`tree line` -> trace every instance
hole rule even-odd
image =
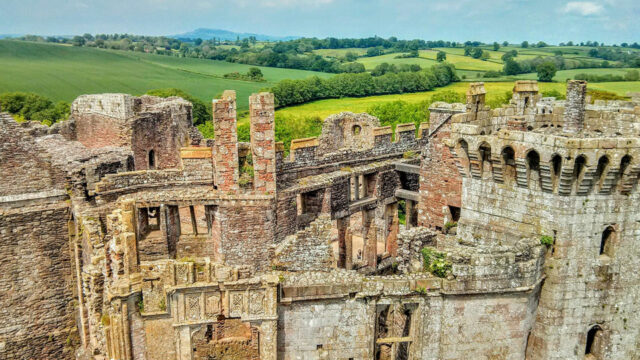
[[[453,65],[446,63],[441,63],[426,69],[415,72],[401,72],[397,73],[389,72],[379,76],[374,76],[370,73],[350,74],[339,74],[327,79],[322,79],[317,76],[302,80],[282,80],[271,88],[278,107],[282,107],[322,99],[348,97],[358,97],[376,95],[405,93],[431,90],[459,80]]]

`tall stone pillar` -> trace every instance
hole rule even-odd
[[[375,224],[375,210],[367,210],[363,212],[363,230],[364,252],[364,259],[366,266],[375,269],[377,265],[377,228]]]
[[[349,226],[350,218],[348,217],[336,219],[338,232],[338,257],[337,268],[347,268],[347,233]]]
[[[266,192],[275,193],[276,189],[276,161],[274,109],[274,94],[264,92],[251,95],[249,104],[250,108],[250,121],[251,144],[253,155],[254,179],[254,190],[258,192]]]
[[[566,102],[564,114],[564,121],[563,132],[570,133],[577,133],[583,130],[584,126],[585,109],[585,105],[587,86],[587,82],[582,80],[569,80],[567,84],[567,89]]]
[[[236,119],[236,96],[235,91],[226,90],[223,94],[221,99],[214,99],[212,104],[213,108],[213,122],[215,135],[214,150],[215,174],[215,182],[218,190],[225,191],[234,191],[239,189],[238,180],[239,175],[238,160],[237,130]]]

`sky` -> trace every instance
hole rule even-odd
[[[145,35],[169,35],[183,33],[201,27],[279,36],[332,37],[344,37],[395,36],[401,39],[411,39],[498,42],[544,41],[553,44],[569,41],[595,41],[608,43],[640,42],[640,0],[604,0],[582,1],[546,0],[272,0],[0,0],[0,34],[73,35],[87,33],[127,33]]]

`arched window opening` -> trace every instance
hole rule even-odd
[[[576,158],[574,165],[574,169],[572,177],[572,181],[576,191],[578,190],[585,168],[586,162],[586,158],[582,155],[580,155],[580,156]]]
[[[595,183],[593,187],[595,188],[595,191],[599,191],[601,188],[605,178],[606,178],[607,169],[609,164],[609,160],[607,156],[603,156],[599,159],[596,171],[595,178],[594,176]]]
[[[616,179],[616,185],[619,189],[623,186],[624,182],[624,178],[627,174],[632,160],[632,156],[626,155],[621,159],[618,175]]]
[[[150,150],[148,153],[148,167],[150,170],[154,170],[156,167],[156,163],[155,154],[154,150]]]
[[[491,152],[491,148],[488,144],[484,143],[478,149],[480,157],[480,163],[481,177],[486,178],[490,177],[492,173]]]
[[[355,137],[356,136],[360,134],[362,129],[361,126],[357,125],[353,125],[352,129],[352,133]]]
[[[552,161],[552,184],[554,189],[556,188],[559,182],[560,176],[561,175],[562,157],[557,154],[553,156]]]
[[[602,329],[597,324],[588,330],[586,342],[585,355],[595,355],[599,354],[602,345]]]
[[[528,153],[526,158],[527,168],[527,176],[528,184],[529,188],[534,189],[540,189],[540,158],[538,153],[534,150]]]
[[[503,170],[503,174],[504,182],[508,184],[512,183],[515,179],[516,175],[516,170],[515,153],[512,147],[505,147],[502,151]]]
[[[615,230],[612,226],[608,226],[603,232],[601,238],[600,248],[599,255],[605,255],[611,257],[612,255],[612,251],[615,234]]]
[[[525,108],[528,107],[529,101],[529,97],[525,97],[524,102],[524,106]]]
[[[469,173],[470,162],[469,159],[469,151],[467,142],[463,139],[459,141],[457,149],[457,153],[458,153],[460,157],[461,165],[467,174]]]

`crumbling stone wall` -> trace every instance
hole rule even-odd
[[[269,247],[274,241],[276,221],[273,211],[274,202],[269,197],[259,201],[252,199],[235,199],[220,205],[214,217],[214,223],[213,227],[219,229],[219,233],[214,234],[214,239],[219,241],[217,246],[218,252],[225,263],[232,265],[241,265],[249,263],[258,270],[270,269]]]
[[[323,270],[331,267],[333,262],[333,253],[330,243],[332,239],[331,228],[332,225],[330,216],[326,214],[321,215],[306,228],[298,232],[294,235],[289,236],[275,248],[273,264],[277,269],[286,269],[292,271],[315,270]]]
[[[75,309],[72,259],[69,247],[67,221],[70,215],[69,206],[64,200],[47,204],[35,205],[16,209],[0,209],[0,252],[2,256],[0,267],[2,274],[0,278],[0,359],[75,359],[74,347],[78,345],[78,334],[74,324]]]
[[[131,145],[134,155],[135,166],[136,170],[147,169],[157,169],[180,168],[180,148],[190,144],[190,131],[192,126],[191,113],[191,104],[181,99],[176,99],[163,102],[143,108],[143,112],[139,114],[131,124]]]
[[[381,126],[378,119],[365,113],[356,114],[349,112],[344,112],[330,116],[323,121],[322,133],[319,138],[319,146],[318,150],[320,154],[335,152],[340,149],[348,148],[360,150],[364,150],[373,147],[374,136],[373,135],[373,128]]]
[[[155,169],[176,168],[180,166],[179,148],[188,145],[193,141],[200,141],[201,135],[196,134],[192,123],[191,104],[181,98],[173,97],[165,99],[151,96],[135,97],[123,94],[101,94],[99,95],[84,95],[74,100],[69,122],[73,124],[74,133],[67,139],[77,140],[89,148],[120,147],[131,149],[134,155],[135,169]]]
[[[63,189],[64,173],[59,169],[52,167],[50,159],[36,147],[32,137],[28,133],[29,129],[15,122],[11,116],[0,112],[0,176],[2,180],[0,184],[0,196],[15,195],[32,192],[44,192],[56,189]]]
[[[422,153],[420,183],[420,201],[418,207],[418,225],[428,227],[432,229],[443,229],[446,221],[458,221],[451,213],[451,209],[461,209],[462,180],[457,168],[452,150],[447,145],[446,141],[450,138],[452,116],[462,110],[462,104],[434,103],[430,108],[430,132],[427,145]]]

